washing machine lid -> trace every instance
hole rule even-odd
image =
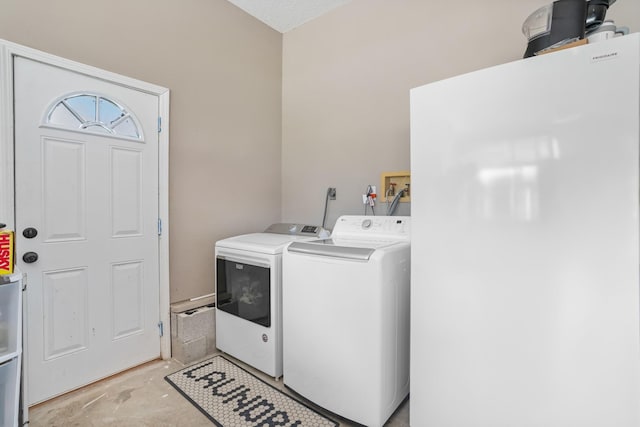
[[[316,240],[305,242],[297,242],[291,243],[286,250],[291,253],[297,253],[309,255],[367,261],[378,250],[383,250],[389,247],[408,243],[404,241],[392,240],[373,240],[355,239],[332,238],[328,239]]]

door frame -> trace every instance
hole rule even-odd
[[[171,343],[169,331],[170,319],[169,233],[169,208],[168,204],[169,184],[168,179],[169,169],[169,113],[170,91],[166,88],[110,72],[0,39],[0,221],[6,223],[9,229],[15,229],[14,120],[13,65],[15,57],[21,57],[41,62],[157,96],[159,100],[159,145],[158,150],[159,200],[158,213],[161,224],[161,234],[159,238],[159,290],[160,320],[165,327],[160,340],[160,352],[162,359],[169,359],[171,355]]]

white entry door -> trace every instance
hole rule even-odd
[[[160,356],[159,315],[158,198],[158,97],[99,79],[17,56],[14,61],[16,250],[17,265],[27,274],[27,352],[28,404],[34,404]]]

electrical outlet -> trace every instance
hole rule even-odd
[[[329,200],[336,200],[336,188],[330,187],[329,189],[328,187],[328,192]]]

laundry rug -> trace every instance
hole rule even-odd
[[[274,426],[297,427],[315,427],[328,426],[335,427],[339,424],[329,419],[261,380],[252,374],[221,356],[215,357],[188,367],[165,377],[168,382],[213,422],[219,427],[269,427]]]

